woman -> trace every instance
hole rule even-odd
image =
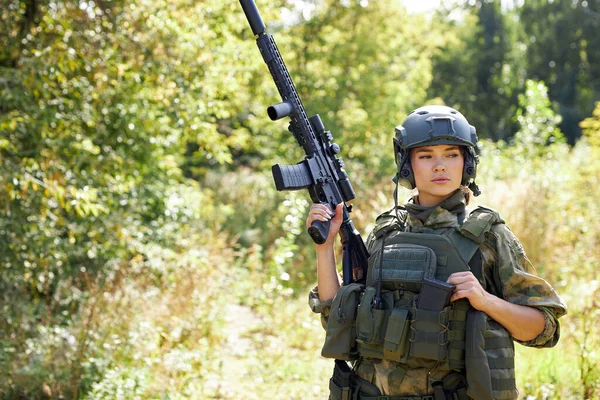
[[[367,282],[340,288],[333,245],[341,223],[341,204],[334,212],[325,205],[312,204],[306,223],[309,227],[314,220],[331,221],[329,235],[325,243],[317,246],[318,286],[310,294],[309,301],[313,311],[322,314],[327,336],[323,356],[352,361],[352,382],[349,388],[332,379],[330,398],[383,399],[470,399],[517,398],[518,394],[514,379],[514,355],[513,340],[531,347],[553,347],[559,339],[559,317],[566,313],[566,306],[548,283],[537,276],[520,243],[494,210],[481,206],[469,213],[466,208],[472,193],[479,194],[475,179],[478,160],[474,150],[477,139],[474,129],[460,113],[450,107],[428,106],[414,110],[396,130],[394,145],[397,168],[396,183],[419,192],[403,206],[396,207],[378,217],[376,226],[366,242],[370,255]]]

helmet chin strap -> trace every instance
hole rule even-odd
[[[396,209],[398,206],[398,202],[397,197],[399,183],[398,185],[399,178],[399,175],[400,174],[396,173],[392,180],[395,184],[394,195],[394,202]]]
[[[396,217],[398,221],[401,221],[398,211],[398,199],[397,197],[398,193],[398,189],[399,183],[398,185],[399,177],[399,172],[397,172],[395,176],[391,179],[395,184],[394,195],[393,193],[394,201],[394,206]]]

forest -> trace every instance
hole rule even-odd
[[[299,163],[305,155],[287,129],[287,119],[271,122],[265,108],[281,101],[238,0],[0,0],[0,397],[6,399],[326,399],[333,362],[319,356],[325,335],[318,317],[308,308],[307,295],[316,282],[316,252],[304,226],[311,199],[306,191],[277,192],[270,165]],[[377,215],[393,207],[394,129],[410,111],[424,104],[443,104],[457,108],[478,131],[480,164],[476,178],[483,194],[473,201],[498,210],[524,247],[538,274],[551,283],[567,304],[570,312],[560,320],[561,339],[554,349],[517,348],[517,382],[523,399],[600,399],[600,393],[600,163],[600,0],[445,0],[432,12],[409,13],[400,0],[256,0],[268,32],[273,34],[309,116],[318,113],[338,144],[356,194],[352,219],[365,240]],[[402,190],[398,195],[401,202],[411,194]]]

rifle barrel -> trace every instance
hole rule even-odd
[[[265,31],[265,25],[262,19],[255,3],[253,0],[239,0],[248,21],[255,36],[259,35]]]

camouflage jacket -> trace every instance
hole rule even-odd
[[[536,338],[526,342],[515,340],[523,345],[533,347],[552,347],[558,342],[560,334],[558,318],[567,313],[566,305],[548,282],[537,276],[535,269],[527,257],[522,245],[508,227],[504,223],[495,225],[486,235],[485,240],[480,246],[482,257],[482,273],[483,285],[489,293],[515,304],[536,307],[544,314],[545,328]],[[394,364],[385,360],[375,363],[362,359],[357,368],[359,376],[377,385],[384,393],[394,395],[400,394],[423,395],[431,393],[427,383],[428,371],[421,368],[409,370],[400,382],[394,380]],[[458,226],[457,216],[438,206],[424,222],[403,210],[399,210],[401,217],[406,218],[408,230],[417,233],[439,233],[446,228]],[[318,295],[318,291],[316,287],[309,293],[309,304],[313,312],[321,314],[323,326],[326,327],[332,300],[321,302]],[[371,252],[374,241],[372,231],[367,240],[367,248]],[[388,212],[378,216],[377,223],[381,223],[383,218],[390,218],[392,213]],[[434,374],[429,374],[429,381],[442,378]]]

